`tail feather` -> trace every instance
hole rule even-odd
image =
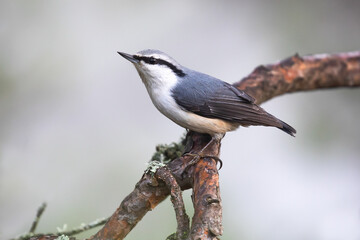
[[[281,124],[282,122],[282,127],[277,127],[281,130],[285,132],[294,137],[295,137],[296,130],[292,127],[286,123],[280,120]]]
[[[295,137],[296,130],[292,127],[291,126],[272,115],[260,107],[254,104],[252,108],[246,108],[242,109],[242,120],[241,117],[238,121],[242,125],[248,126],[252,125],[256,125],[269,126],[276,127],[294,137]]]

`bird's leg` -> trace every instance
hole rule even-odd
[[[220,168],[218,169],[221,169],[222,165],[223,165],[221,160],[219,157],[211,155],[204,155],[203,152],[215,141],[220,141],[223,136],[223,134],[220,138],[212,136],[211,140],[197,153],[186,153],[182,156],[190,156],[194,157],[188,164],[186,168],[186,169],[191,166],[195,164],[202,158],[207,158],[205,157],[212,158],[217,162],[220,162]]]

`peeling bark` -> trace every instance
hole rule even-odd
[[[222,225],[222,210],[220,193],[219,186],[219,177],[215,161],[210,158],[205,158],[198,163],[194,174],[193,197],[193,201],[195,212],[192,220],[191,235],[191,239],[207,239],[211,240],[215,239],[222,234],[223,230]]]
[[[274,64],[268,65],[262,65],[256,68],[251,74],[240,81],[233,84],[237,88],[246,92],[256,99],[256,103],[260,104],[270,99],[283,94],[288,93],[303,91],[315,90],[327,88],[348,87],[355,87],[360,86],[360,52],[345,53],[330,55],[325,54],[308,56],[301,57],[297,54],[293,56]]]

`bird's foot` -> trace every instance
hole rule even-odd
[[[182,156],[190,156],[194,158],[187,164],[185,170],[187,170],[187,168],[194,165],[199,162],[200,159],[203,158],[211,158],[215,160],[217,165],[218,161],[220,164],[219,171],[222,168],[223,164],[222,160],[218,157],[213,155],[204,155],[200,153],[201,154],[191,153],[186,153]]]

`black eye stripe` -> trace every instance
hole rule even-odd
[[[156,64],[156,62],[157,62],[155,58],[151,57],[149,59],[149,63],[152,64]]]
[[[134,55],[134,58],[138,60],[143,61],[146,63],[153,65],[157,64],[158,65],[164,65],[168,67],[177,75],[181,77],[185,76],[186,74],[180,69],[171,63],[166,61],[166,60],[156,58],[152,57],[142,56],[138,56]]]

